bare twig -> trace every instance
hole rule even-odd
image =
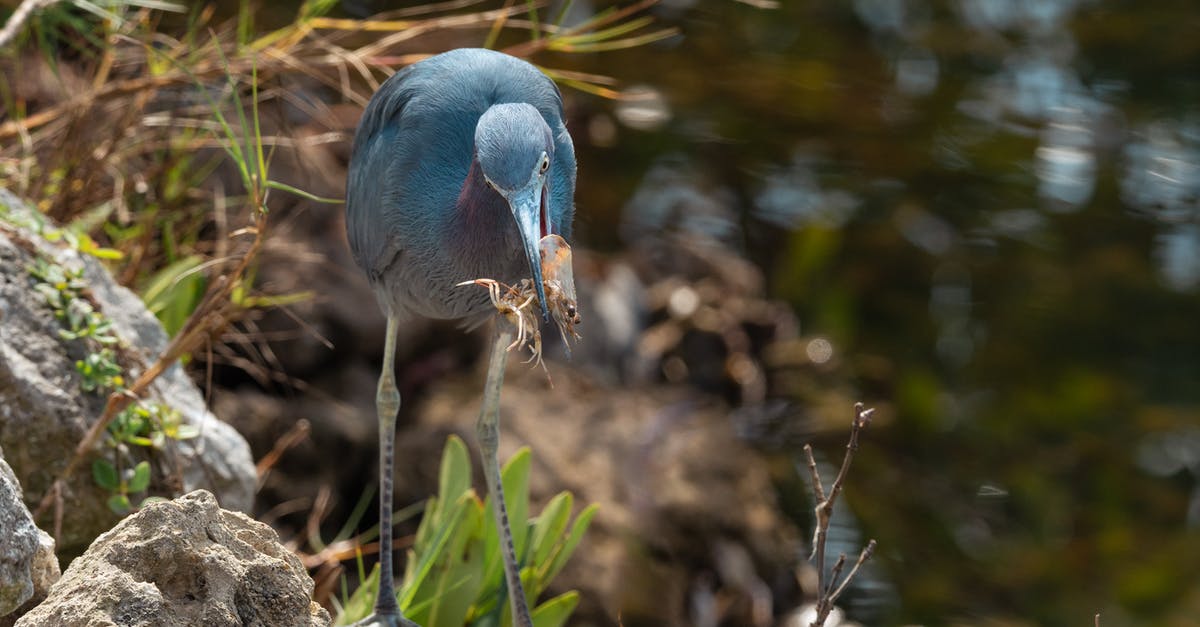
[[[804,450],[817,504],[815,508],[816,522],[813,541],[813,554],[810,559],[814,558],[818,575],[816,615],[810,627],[822,627],[837,599],[847,589],[862,565],[872,556],[877,542],[872,539],[862,551],[853,567],[839,583],[839,578],[845,565],[846,555],[841,553],[827,580],[825,572],[825,553],[830,522],[834,505],[843,488],[854,455],[857,451],[860,432],[870,424],[874,410],[867,408],[861,403],[856,403],[850,438],[842,464],[827,495],[816,465],[811,446],[805,445]]]
[[[856,575],[859,569],[873,554],[876,547],[876,542],[873,538],[862,551],[854,566],[836,590],[829,595],[829,603],[831,607],[845,590]]]
[[[819,472],[813,453],[812,448],[810,444],[805,444],[803,448],[806,458],[806,463],[809,470],[815,498],[815,502],[819,504],[823,503],[826,499],[822,481]],[[816,556],[816,552],[820,544],[818,541],[821,527],[819,524],[814,526],[814,536],[812,542],[812,550],[808,558],[811,562]]]
[[[824,589],[819,592],[825,596],[830,596],[834,583],[838,580],[845,565],[846,559],[846,554],[841,552],[831,571],[829,581]]]

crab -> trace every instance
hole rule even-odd
[[[547,308],[569,352],[570,341],[581,339],[575,327],[582,322],[577,306],[573,277],[572,256],[570,247],[561,236],[551,234],[543,238],[539,243],[544,291],[547,301]],[[526,363],[533,362],[545,369],[542,357],[542,341],[535,308],[529,309],[538,302],[536,287],[531,279],[524,279],[511,286],[491,278],[479,278],[461,282],[458,286],[477,285],[487,289],[491,301],[497,312],[516,328],[516,338],[506,349],[510,351],[519,347],[527,347],[532,354]]]

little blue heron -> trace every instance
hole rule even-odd
[[[417,316],[479,324],[496,310],[484,291],[456,286],[461,282],[484,277],[515,284],[521,278],[531,278],[547,318],[538,245],[541,238],[554,233],[569,238],[574,210],[575,160],[572,142],[563,120],[561,93],[550,79],[529,63],[501,53],[478,48],[446,52],[407,67],[387,80],[370,101],[359,124],[353,146],[347,183],[346,226],[351,251],[368,278],[387,319],[383,364],[376,399],[380,433],[380,586],[373,614],[365,623],[394,626],[414,624],[402,617],[395,599],[392,558],[392,515],[395,423],[401,400],[394,378],[394,356],[398,326]],[[498,402],[505,352],[513,336],[498,323],[483,405],[476,427],[487,486],[493,501],[515,626],[531,626],[507,518],[498,465]]]

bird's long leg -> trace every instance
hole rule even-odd
[[[376,402],[379,425],[380,449],[380,576],[378,592],[372,615],[355,624],[361,626],[400,627],[420,627],[403,617],[397,604],[393,572],[393,536],[392,517],[395,458],[394,451],[395,426],[401,400],[394,376],[394,359],[399,318],[388,315],[383,364],[378,383]]]
[[[490,359],[482,406],[476,426],[476,431],[481,450],[481,457],[488,490],[494,504],[495,521],[499,532],[507,588],[511,601],[514,627],[533,627],[520,577],[504,496],[497,453],[499,436],[499,401],[509,346],[513,343],[514,327],[502,317],[497,316],[495,338]]]

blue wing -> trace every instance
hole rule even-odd
[[[346,202],[346,228],[350,248],[357,263],[367,274],[372,284],[377,284],[388,267],[403,255],[403,247],[398,233],[387,227],[389,199],[395,199],[396,189],[404,181],[392,181],[388,173],[393,170],[396,162],[405,158],[405,146],[411,144],[416,127],[402,123],[405,109],[416,92],[408,82],[418,67],[414,65],[405,68],[385,81],[369,103],[361,119],[355,136],[347,179]]]

